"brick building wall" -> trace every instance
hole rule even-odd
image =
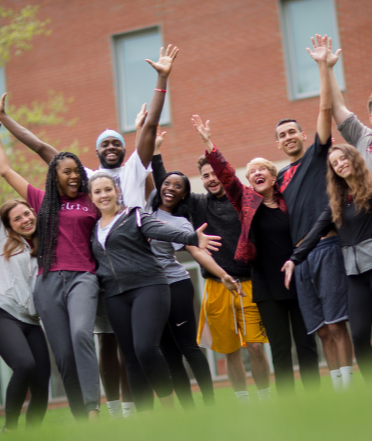
[[[198,113],[204,119],[210,119],[215,142],[225,150],[229,149],[229,159],[235,167],[242,167],[252,156],[263,156],[274,161],[285,159],[283,153],[277,150],[274,138],[274,126],[281,117],[296,117],[312,141],[314,135],[318,110],[318,97],[293,101],[288,98],[285,62],[282,41],[279,5],[278,0],[203,0],[135,0],[4,0],[1,5],[16,8],[29,4],[41,4],[39,15],[41,19],[50,18],[52,33],[49,37],[36,37],[33,41],[34,49],[12,59],[6,66],[6,82],[12,105],[30,104],[34,100],[45,100],[49,89],[63,92],[66,97],[75,97],[74,102],[69,106],[71,117],[77,117],[79,122],[73,127],[46,128],[49,137],[60,139],[59,150],[77,138],[81,147],[90,146],[90,151],[81,157],[87,166],[95,167],[97,163],[94,146],[97,135],[107,127],[119,130],[119,121],[111,35],[156,25],[160,25],[164,43],[178,44],[180,53],[173,70],[169,84],[172,123],[166,128],[168,134],[163,151],[167,168],[178,169],[191,176],[196,174],[195,161],[202,152],[200,141],[190,122],[191,114]],[[365,124],[369,124],[366,108],[367,97],[371,92],[371,0],[335,0],[346,87],[344,95],[348,108],[356,113]],[[134,149],[134,132],[125,135],[129,153]],[[341,140],[334,129],[336,139]]]

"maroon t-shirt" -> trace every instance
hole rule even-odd
[[[60,197],[61,204],[59,215],[59,231],[56,249],[56,264],[51,266],[50,271],[59,271],[57,270],[90,272],[95,274],[96,264],[90,248],[90,242],[92,230],[96,223],[99,217],[99,213],[87,194],[79,193],[77,197],[73,199],[65,196]],[[45,192],[29,185],[27,195],[27,201],[34,209],[37,214],[44,198]],[[39,269],[40,275],[43,269]]]

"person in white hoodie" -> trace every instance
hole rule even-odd
[[[5,424],[1,431],[10,432],[17,428],[19,416],[29,388],[30,398],[26,415],[26,427],[39,426],[42,422],[47,408],[50,372],[50,360],[46,340],[34,304],[32,294],[35,285],[38,268],[36,253],[36,217],[30,205],[22,199],[15,199],[5,202],[0,208],[0,325],[0,355],[13,372],[6,391],[5,416]]]

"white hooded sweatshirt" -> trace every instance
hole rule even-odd
[[[40,321],[35,309],[32,295],[36,280],[38,270],[37,259],[30,254],[31,249],[28,243],[23,239],[25,243],[25,247],[23,252],[14,255],[7,261],[4,256],[4,248],[8,235],[0,219],[0,307],[20,321],[30,324],[36,325],[40,325]]]

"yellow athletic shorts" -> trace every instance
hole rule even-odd
[[[245,342],[250,342],[268,343],[268,338],[257,305],[252,302],[252,284],[250,280],[241,283],[243,292],[247,295],[244,297],[239,296],[235,298],[230,291],[225,288],[224,284],[210,279],[206,279],[205,287],[201,309],[197,341],[200,346],[225,354],[233,352],[237,350],[242,346],[246,346]]]

